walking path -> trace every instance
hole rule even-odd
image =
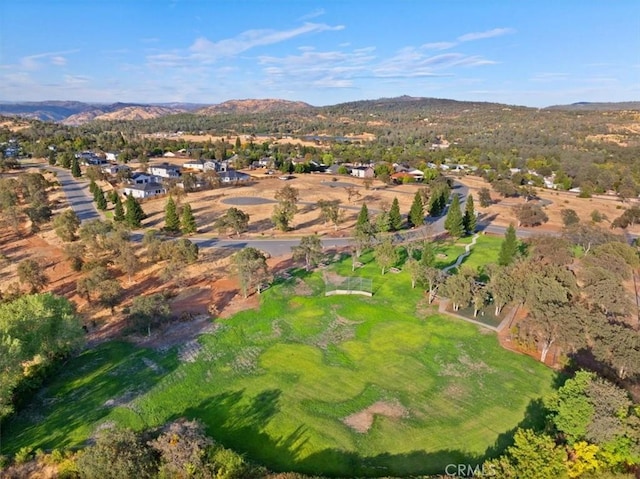
[[[457,258],[455,263],[444,268],[443,267],[443,272],[447,272],[454,268],[458,268],[464,259],[469,256],[471,251],[471,247],[475,245],[479,235],[477,232],[473,237],[471,243],[465,246],[465,253],[462,254]]]

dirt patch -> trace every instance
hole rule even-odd
[[[300,296],[310,296],[314,293],[312,289],[309,285],[299,278],[296,278],[295,283],[294,289],[295,295]]]
[[[409,411],[403,405],[396,401],[378,401],[370,406],[343,419],[343,423],[355,431],[362,434],[367,433],[372,426],[376,415],[382,416],[393,419],[400,419],[408,417]]]

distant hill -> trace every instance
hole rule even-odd
[[[197,111],[196,114],[207,115],[214,115],[228,113],[242,114],[243,113],[247,114],[271,112],[292,112],[314,108],[309,104],[302,102],[274,99],[246,99],[242,100],[230,100],[219,104],[208,106]]]
[[[43,120],[44,121],[60,121],[72,115],[87,111],[96,107],[90,104],[73,101],[43,101],[41,102],[0,103],[0,114],[7,116],[18,116],[26,118]]]
[[[89,122],[95,120],[145,120],[178,113],[185,112],[185,109],[168,107],[145,105],[135,105],[116,104],[93,109],[72,115],[64,119],[61,123],[69,125],[77,125]]]
[[[551,110],[584,111],[609,111],[632,110],[640,110],[640,101],[630,101],[628,102],[581,102],[565,105],[556,105],[545,108]]]

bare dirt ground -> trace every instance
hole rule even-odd
[[[625,209],[633,205],[638,205],[637,201],[624,203],[618,198],[611,196],[595,196],[591,198],[579,198],[577,194],[564,191],[560,191],[541,188],[537,188],[536,192],[541,199],[552,202],[544,209],[549,218],[548,222],[540,226],[528,229],[542,233],[561,231],[563,227],[561,216],[561,209],[574,209],[582,221],[587,222],[591,221],[591,213],[596,209],[608,219],[602,222],[601,226],[605,228],[610,227],[610,222],[621,215]],[[500,226],[507,226],[511,223],[517,226],[517,220],[513,211],[513,207],[525,203],[524,198],[503,198],[497,193],[491,189],[490,184],[481,178],[473,176],[462,176],[457,179],[467,186],[474,197],[476,210],[486,217],[491,218],[491,223]],[[494,204],[486,208],[479,207],[478,190],[483,187],[489,188]],[[630,233],[640,234],[640,225],[636,225],[628,229]],[[623,230],[612,230],[620,234]]]
[[[294,175],[294,179],[283,181],[274,176],[267,176],[261,170],[259,179],[245,186],[227,187],[206,191],[190,193],[178,200],[183,203],[190,203],[198,224],[198,233],[218,234],[213,225],[217,218],[231,207],[234,198],[263,198],[274,201],[276,191],[287,185],[297,189],[300,196],[299,212],[294,218],[292,231],[286,234],[297,237],[315,233],[332,237],[347,236],[356,219],[362,204],[366,203],[371,214],[391,205],[394,197],[398,198],[401,212],[405,214],[409,211],[415,193],[421,186],[416,184],[387,186],[378,181],[373,181],[368,190],[363,179],[347,176],[337,176],[338,181],[332,181],[333,176],[325,174]],[[262,237],[266,238],[283,235],[281,231],[275,229],[271,220],[275,202],[246,205],[238,207],[250,215],[249,231],[242,237]],[[344,213],[344,221],[337,229],[319,219],[319,212],[314,203],[321,200],[340,200]],[[158,228],[163,226],[166,197],[144,200],[143,209],[149,216],[143,226]],[[358,192],[349,200],[346,185]],[[256,171],[246,171],[255,175]]]
[[[376,415],[382,416],[393,419],[401,419],[409,416],[409,411],[397,401],[378,401],[370,406],[343,419],[344,423],[355,431],[362,434],[367,433],[372,426]]]

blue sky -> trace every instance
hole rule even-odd
[[[317,106],[356,100],[405,95],[495,102],[532,106],[544,106],[582,101],[640,101],[640,0],[393,0],[292,1],[282,0],[0,0],[0,101],[75,100],[101,102],[178,102],[219,103],[229,99],[276,98],[304,101]]]

